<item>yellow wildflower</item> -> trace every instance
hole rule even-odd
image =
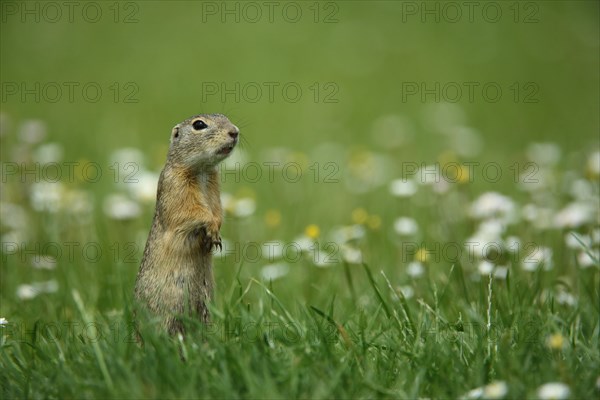
[[[352,211],[352,219],[354,223],[358,224],[362,224],[366,223],[369,217],[368,213],[367,212],[364,208],[357,208]]]
[[[318,226],[314,224],[309,224],[305,229],[305,233],[309,238],[314,239],[318,238],[320,234],[320,230]]]
[[[382,223],[381,218],[377,215],[372,215],[368,217],[367,223],[368,227],[374,230],[376,230],[380,228]]]
[[[426,262],[427,261],[429,257],[429,253],[427,249],[425,248],[421,248],[416,252],[415,256],[415,260],[422,262]]]
[[[273,228],[279,226],[279,225],[281,221],[281,214],[279,210],[273,209],[269,209],[265,214],[265,222],[269,227]]]
[[[548,347],[554,350],[560,350],[562,349],[564,345],[565,339],[560,333],[556,333],[554,334],[553,334],[548,337],[546,342]]]

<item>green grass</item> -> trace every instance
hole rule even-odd
[[[300,3],[307,17],[293,25],[279,18],[273,23],[202,21],[201,2],[142,1],[134,24],[112,23],[111,2],[100,2],[106,17],[94,25],[81,20],[33,23],[10,17],[0,24],[2,103],[0,131],[2,174],[0,197],[0,318],[0,385],[3,399],[26,398],[458,398],[495,382],[506,386],[505,398],[537,398],[540,386],[553,381],[568,385],[571,399],[597,398],[600,371],[600,242],[598,149],[599,107],[598,2],[523,2],[537,6],[538,23],[514,23],[510,1],[500,3],[505,17],[499,22],[421,22],[418,16],[402,22],[402,2],[338,2],[337,23],[312,23],[312,2]],[[158,173],[164,162],[171,126],[198,112],[223,112],[241,128],[243,142],[231,157],[243,169],[223,174],[223,192],[230,196],[221,233],[228,245],[215,258],[216,292],[210,326],[186,319],[188,334],[184,340],[159,333],[152,325],[142,328],[143,347],[135,341],[132,318],[134,281],[153,214],[153,197],[138,196],[126,179]],[[498,103],[464,97],[455,103],[402,97],[403,83],[496,82],[505,92]],[[253,101],[202,97],[205,83],[297,82],[306,93],[296,104],[282,99]],[[33,85],[37,82],[98,82],[106,93],[97,103],[63,98],[56,103],[6,94],[7,82]],[[427,183],[410,168],[426,165],[476,167],[462,183],[440,174],[441,185]],[[116,193],[130,200],[140,211],[117,220],[107,199]],[[110,85],[136,83],[138,103],[114,102]],[[532,81],[539,89],[536,103],[515,102],[511,88],[517,82],[521,96]],[[415,183],[415,192],[402,197],[392,195],[389,184],[405,176]],[[472,215],[482,195],[491,191],[507,197],[492,199],[492,215]],[[297,163],[303,173],[297,182],[276,167],[271,178],[267,163]],[[288,246],[286,256],[255,255],[258,247],[274,240]],[[22,135],[31,119],[42,121],[47,135],[31,142]],[[115,179],[114,158],[122,148],[133,148],[121,163],[134,162]],[[466,251],[470,242],[499,244],[486,253]],[[52,184],[51,167],[42,160],[57,162],[63,175],[59,184]],[[337,85],[336,103],[323,102],[327,82]],[[96,182],[85,178],[91,161],[102,170]],[[484,167],[493,163],[503,172],[497,181]],[[322,93],[315,102],[310,88],[316,81]],[[411,217],[417,229],[411,232],[410,220],[396,226],[399,217]],[[254,180],[251,162],[259,164],[262,175]],[[296,250],[309,236],[311,240],[299,255]],[[70,178],[67,163],[77,163]],[[355,234],[340,238],[341,229]]]
[[[146,345],[141,349],[134,341],[127,312],[109,316],[87,310],[78,300],[79,293],[63,300],[72,303],[64,308],[72,312],[73,332],[49,327],[50,320],[40,319],[36,325],[24,327],[3,339],[3,394],[5,398],[72,397],[209,397],[227,398],[248,397],[264,398],[297,397],[311,398],[370,397],[413,398],[419,396],[438,398],[458,397],[469,389],[499,379],[508,382],[510,397],[531,397],[534,388],[548,381],[559,380],[571,385],[574,398],[590,398],[594,396],[598,365],[597,272],[588,271],[590,282],[579,282],[583,290],[591,290],[593,298],[572,310],[559,306],[552,296],[540,301],[540,281],[551,277],[514,276],[507,282],[488,281],[462,286],[462,272],[456,268],[432,281],[416,285],[423,299],[408,300],[389,290],[384,276],[374,273],[366,266],[352,268],[350,275],[356,281],[364,281],[360,288],[369,300],[363,306],[350,296],[332,295],[327,303],[317,306],[310,301],[285,306],[274,291],[251,279],[221,289],[223,303],[213,311],[214,325],[204,327],[191,325],[192,332],[183,343],[150,330],[143,333]],[[550,350],[545,340],[557,331],[563,335],[566,343],[562,350]],[[491,329],[487,328],[487,308],[491,297]],[[68,336],[56,339],[56,331]],[[180,361],[180,351],[188,361]],[[98,340],[96,328],[102,333]]]

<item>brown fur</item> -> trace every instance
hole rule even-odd
[[[162,326],[170,333],[184,333],[182,324],[177,315],[187,314],[206,322],[211,319],[206,305],[213,298],[212,247],[222,245],[219,233],[222,221],[219,179],[216,165],[229,154],[218,153],[225,146],[236,146],[238,129],[225,116],[214,114],[195,116],[174,127],[171,136],[171,144],[166,164],[159,179],[155,214],[136,282],[134,297],[153,314],[160,317]],[[206,129],[195,131],[191,126],[198,118],[209,124]]]

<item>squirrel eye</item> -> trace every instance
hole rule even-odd
[[[204,121],[200,120],[196,120],[193,124],[193,128],[196,130],[201,130],[206,128],[207,126],[207,125]]]

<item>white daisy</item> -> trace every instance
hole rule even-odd
[[[273,281],[277,279],[281,278],[288,274],[289,270],[289,266],[284,263],[275,263],[264,266],[261,270],[260,274],[262,279],[266,281]]]
[[[570,388],[566,384],[558,382],[550,382],[552,383],[547,383],[539,387],[537,391],[537,396],[542,400],[556,400],[567,399],[570,395]]]

